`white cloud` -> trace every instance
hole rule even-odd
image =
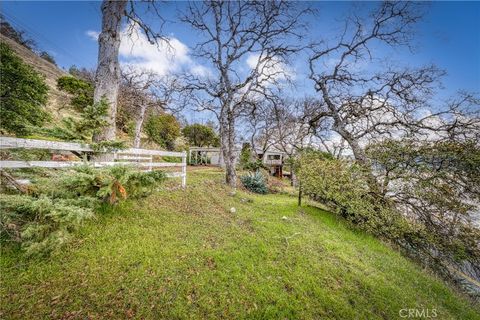
[[[155,44],[151,44],[146,37],[137,26],[128,26],[122,31],[119,52],[120,63],[124,66],[129,68],[147,70],[155,72],[160,76],[163,76],[184,70],[199,76],[205,76],[209,74],[208,69],[194,62],[189,55],[189,48],[177,38],[169,36],[168,40],[160,40]],[[86,33],[92,40],[98,40],[98,32],[92,31],[87,31]]]
[[[100,32],[92,30],[89,30],[84,33],[90,38],[95,41],[98,41],[99,36]]]
[[[277,58],[272,58],[272,59],[260,63],[259,71],[263,74],[264,77],[272,77],[275,81],[284,80],[287,78],[293,79],[295,78],[295,74],[294,70],[284,63]],[[246,62],[249,68],[253,69],[256,68],[259,61],[260,55],[258,54],[250,54],[247,59]]]

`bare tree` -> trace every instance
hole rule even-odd
[[[418,68],[398,68],[376,57],[374,52],[380,46],[410,46],[415,23],[420,20],[422,11],[418,4],[411,2],[385,2],[364,18],[354,15],[347,20],[344,30],[335,43],[316,45],[309,60],[310,77],[318,94],[318,101],[309,107],[306,118],[312,127],[320,131],[333,131],[342,137],[356,159],[368,172],[368,185],[370,193],[382,203],[392,203],[397,210],[413,221],[418,221],[439,240],[434,247],[428,247],[428,241],[416,245],[403,238],[410,247],[417,245],[424,247],[424,253],[439,255],[446,251],[453,261],[451,248],[456,248],[456,241],[465,245],[478,264],[479,255],[478,246],[467,244],[478,238],[465,221],[478,206],[479,192],[474,186],[478,184],[478,168],[473,155],[478,153],[480,133],[480,100],[471,94],[461,93],[453,99],[439,103],[434,99],[444,72],[431,65]]]
[[[399,72],[392,70],[371,73],[358,67],[360,62],[367,62],[373,59],[370,47],[379,43],[391,45],[409,45],[413,26],[421,17],[418,7],[414,3],[404,2],[384,2],[364,20],[355,15],[348,19],[338,42],[332,45],[321,45],[314,48],[314,54],[309,58],[310,79],[314,81],[316,91],[320,94],[318,106],[310,119],[310,123],[316,127],[321,122],[327,122],[348,144],[358,162],[368,166],[369,162],[361,145],[361,140],[369,131],[380,130],[386,132],[393,126],[398,125],[398,118],[404,115],[403,111],[409,111],[420,103],[425,102],[431,92],[431,87],[441,72],[433,67],[410,70],[406,69]],[[372,175],[371,180],[372,189],[376,184]],[[386,118],[385,109],[389,111],[390,119]]]
[[[134,110],[130,111],[135,115],[135,126],[133,147],[137,148],[140,147],[140,143],[141,133],[146,113],[148,108],[155,107],[161,110],[162,106],[162,103],[153,99],[150,93],[152,87],[156,81],[156,75],[152,72],[132,70],[122,72],[122,81],[118,103],[123,106],[123,110],[129,107]]]
[[[246,127],[245,132],[245,136],[249,137],[248,139],[253,150],[260,150],[263,155],[273,146],[277,143],[275,115],[274,113],[275,109],[275,105],[273,103],[261,102],[257,104],[252,112],[245,117],[245,121]]]
[[[176,113],[183,109],[188,99],[183,86],[178,77],[173,75],[160,77],[155,72],[147,70],[140,70],[136,68],[127,68],[122,73],[122,81],[118,101],[123,110],[133,114],[135,120],[134,139],[133,146],[137,148],[140,147],[140,142],[143,125],[148,114],[155,113],[161,113],[167,110],[172,113]]]
[[[276,87],[281,85],[288,76],[285,63],[289,55],[300,49],[298,40],[301,36],[301,17],[308,11],[296,9],[300,6],[284,1],[209,1],[207,2],[191,2],[181,20],[200,32],[200,41],[193,50],[193,54],[198,58],[208,63],[208,72],[203,75],[189,75],[190,89],[197,91],[196,107],[200,110],[213,111],[219,121],[222,153],[226,167],[226,181],[231,187],[236,187],[235,153],[236,143],[235,129],[238,117],[252,109],[259,99],[270,99]],[[246,68],[247,59],[251,68]]]
[[[115,121],[117,109],[117,101],[121,75],[118,57],[120,43],[122,34],[121,30],[123,22],[130,22],[130,27],[138,26],[145,34],[151,43],[155,43],[157,39],[162,38],[160,34],[154,32],[149,26],[140,16],[136,14],[134,1],[120,0],[104,0],[101,5],[102,17],[102,30],[99,36],[99,47],[97,68],[95,78],[95,83],[94,102],[97,103],[103,99],[109,104],[107,120],[108,124],[100,133],[94,136],[94,141],[114,140],[116,135],[116,130]],[[161,19],[158,9],[154,1],[146,1],[149,10],[154,12]]]
[[[109,105],[109,108],[107,120],[108,124],[104,130],[93,137],[94,141],[113,140],[116,138],[115,116],[116,118],[118,90],[120,81],[120,68],[118,59],[118,55],[121,38],[121,29],[127,3],[127,0],[113,1],[104,0],[101,7],[102,13],[102,30],[99,36],[99,48],[97,69],[95,79],[95,83],[94,102],[97,103],[104,98]]]
[[[284,152],[287,156],[289,160],[290,170],[292,185],[296,186],[297,184],[295,170],[295,157],[300,151],[308,147],[313,147],[315,146],[311,129],[308,123],[303,120],[303,112],[312,101],[311,99],[303,99],[295,101],[287,99],[278,99],[274,106],[273,113],[275,131],[276,148]]]

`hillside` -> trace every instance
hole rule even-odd
[[[70,95],[57,89],[57,80],[59,77],[67,75],[67,73],[53,64],[37,56],[34,52],[1,34],[0,35],[0,41],[7,44],[23,61],[31,66],[45,77],[45,81],[49,88],[49,99],[46,107],[50,112],[53,118],[54,122],[61,119],[67,115],[71,115],[75,113],[69,106]]]
[[[445,284],[378,240],[359,231],[353,231],[335,216],[316,207],[313,202],[298,209],[295,196],[287,194],[254,195],[241,191],[232,197],[222,181],[222,172],[216,169],[190,170],[188,174],[188,187],[186,191],[165,187],[142,201],[128,201],[113,209],[106,208],[98,213],[98,218],[84,227],[73,244],[49,260],[24,260],[17,252],[4,250],[0,264],[2,277],[0,318],[9,319],[288,319],[399,319],[400,310],[414,308],[437,314],[436,319],[480,319],[480,311],[468,304],[466,299],[449,288]],[[231,213],[230,207],[236,207],[236,213]]]

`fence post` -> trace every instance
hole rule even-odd
[[[186,151],[183,151],[182,162],[182,188],[186,189],[186,175],[187,175],[186,171],[187,167],[186,160]]]

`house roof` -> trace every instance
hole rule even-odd
[[[217,147],[190,147],[189,151],[194,151],[213,152],[220,152],[221,149]],[[266,153],[269,154],[276,154],[285,155],[285,152],[280,151],[276,150],[267,150]],[[262,154],[263,152],[263,150],[257,149],[254,151],[258,154]],[[241,150],[240,148],[236,148],[236,150],[234,151],[240,152]]]

